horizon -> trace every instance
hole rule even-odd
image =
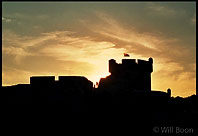
[[[156,90],[165,91],[169,88],[171,88],[173,96],[187,97],[196,94],[196,2],[126,2],[34,2],[2,2],[2,86],[30,83],[28,79],[32,76],[49,76],[53,75],[57,78],[62,75],[69,76],[84,76],[95,84],[101,78],[109,75],[108,68],[108,60],[114,58],[119,64],[123,57],[123,53],[128,53],[131,59],[141,59],[146,60],[150,57],[154,58],[153,69],[151,76],[151,90]]]

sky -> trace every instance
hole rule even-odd
[[[109,75],[108,68],[108,59],[115,59],[119,64],[124,57],[122,53],[128,53],[131,59],[141,59],[148,60],[150,56],[154,60],[151,84],[152,90],[158,90],[166,92],[168,88],[171,88],[173,96],[178,96],[185,97],[190,96],[196,93],[196,2],[2,2],[2,86],[26,83],[30,83],[29,76],[55,75],[58,80],[58,76],[65,75],[85,76],[94,83],[98,81],[101,77],[105,77]]]

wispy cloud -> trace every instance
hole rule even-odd
[[[16,61],[14,61],[18,64],[20,64],[24,57],[29,56],[37,55],[38,53],[27,49],[30,49],[28,48],[34,47],[34,48],[40,44],[54,37],[52,36],[44,36],[46,35],[36,37],[24,36],[19,35],[9,30],[4,30],[2,34],[2,46],[3,54],[12,55]]]
[[[5,22],[10,23],[12,20],[13,19],[2,17],[2,21]]]
[[[175,14],[176,13],[175,10],[174,10],[170,8],[165,7],[165,6],[155,4],[151,3],[153,4],[149,4],[151,5],[147,7],[155,12],[159,13],[160,14],[165,14],[163,15],[168,14]]]
[[[19,84],[30,83],[29,81],[29,77],[33,74],[31,72],[23,70],[15,69],[17,68],[11,67],[3,66],[2,73],[2,79],[3,85],[15,85],[16,83]]]
[[[68,30],[64,28],[65,29],[55,31],[53,30],[39,33],[34,36],[25,36],[18,34],[13,31],[6,29],[3,30],[2,35],[3,77],[3,83],[7,84],[11,83],[11,77],[18,73],[22,74],[22,77],[36,74],[45,75],[82,75],[87,77],[93,81],[98,81],[100,77],[108,76],[108,60],[112,58],[116,59],[119,62],[123,57],[123,53],[126,52],[130,54],[134,58],[147,59],[150,57],[154,57],[154,63],[153,84],[152,88],[154,89],[165,90],[170,87],[174,90],[178,90],[182,87],[190,85],[191,86],[190,91],[185,94],[190,93],[192,94],[194,88],[193,84],[195,77],[195,60],[192,55],[194,52],[193,48],[189,48],[185,45],[182,45],[183,39],[179,39],[176,37],[164,35],[162,31],[155,31],[158,33],[148,32],[140,32],[136,26],[127,24],[104,12],[96,11],[91,15],[95,19],[90,18],[75,20],[77,25],[79,22],[78,28]],[[158,5],[153,5],[148,8],[149,11],[162,14],[170,14],[174,15],[179,13],[173,9]],[[19,13],[14,16],[22,20],[26,20],[28,16]],[[39,15],[37,19],[42,20],[49,19],[49,15]],[[40,29],[40,27],[37,23],[32,29]],[[8,68],[15,68],[16,73],[15,74]],[[174,86],[179,83],[183,83],[179,88]],[[175,95],[179,94],[179,91],[175,91]],[[17,83],[17,80],[13,82]],[[191,80],[193,83],[189,83]]]
[[[151,3],[147,3],[148,14],[159,15],[164,17],[167,16],[167,17],[176,16],[176,15],[179,16],[179,15],[182,16],[180,15],[184,16],[186,15],[186,11],[184,10],[179,9],[175,9],[169,6],[166,6],[166,5],[162,3],[158,3],[150,2]]]
[[[25,68],[25,65],[34,65],[33,69],[30,67],[25,70],[34,71],[39,68],[39,70],[44,72],[49,71],[47,72],[53,71],[54,73],[71,74],[71,72],[74,74],[80,74],[91,78],[94,82],[100,79],[99,78],[108,74],[107,64],[107,60],[111,57],[116,57],[126,51],[123,49],[118,49],[113,47],[115,46],[113,43],[104,41],[97,42],[93,40],[90,36],[82,37],[75,37],[74,32],[66,31],[59,31],[44,33],[41,34],[37,37],[28,37],[20,36],[12,32],[7,31],[3,38],[3,56],[7,55],[7,57],[12,57],[16,60],[16,64],[11,64],[21,69]],[[48,70],[44,70],[45,66],[39,64],[44,64],[48,66]],[[60,67],[61,68],[49,69],[54,66]],[[49,61],[54,63],[54,65],[48,65],[52,63],[47,62]],[[31,57],[30,61],[26,60]],[[90,67],[91,64],[94,68]],[[38,56],[41,57],[39,60]],[[46,58],[43,62],[41,61]],[[38,61],[38,63],[33,63]],[[81,62],[83,64],[81,67]],[[96,74],[99,70],[100,72]]]
[[[126,42],[129,44],[134,44],[140,46],[144,46],[142,47],[148,48],[152,50],[157,50],[156,46],[157,45],[152,43],[155,43],[160,42],[153,34],[149,33],[139,33],[137,29],[133,26],[128,27],[128,28],[121,25],[122,24],[111,17],[111,16],[103,12],[96,12],[96,14],[102,22],[101,25],[96,26],[92,26],[92,28],[96,33],[100,33],[102,35],[106,36],[110,38],[116,39],[121,41]]]
[[[104,39],[107,41],[109,41],[115,45],[114,48],[122,48],[132,55],[133,58],[142,58],[144,59],[150,57],[154,57],[154,71],[158,74],[157,79],[162,78],[166,81],[168,77],[170,79],[165,86],[170,88],[174,83],[181,82],[187,85],[189,80],[194,80],[195,76],[195,70],[192,68],[195,62],[192,58],[192,53],[194,48],[187,48],[187,45],[185,46],[182,45],[182,39],[178,39],[177,37],[169,37],[162,34],[164,32],[154,33],[150,33],[146,32],[140,33],[134,26],[130,26],[124,25],[120,22],[117,21],[111,16],[103,12],[101,13],[96,13],[100,20],[98,24],[94,24],[90,22],[86,21],[86,24],[90,23],[89,25],[90,29],[97,33],[101,35],[100,39]],[[191,88],[185,95],[189,93],[196,91]],[[160,85],[156,84],[155,83],[154,88],[159,88]],[[177,90],[182,88],[173,88]],[[179,92],[174,94],[179,95]],[[162,88],[165,90],[167,89]]]
[[[32,15],[34,14],[30,15],[26,13],[16,12],[14,13],[4,13],[5,17],[8,18],[13,18],[17,20],[18,19],[22,20],[20,19],[25,20],[31,20],[29,19],[34,20],[36,19],[37,21],[38,19],[41,20],[48,19],[51,17],[49,15],[40,13],[41,14]]]

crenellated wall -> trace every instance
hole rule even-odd
[[[123,84],[124,82],[125,86],[128,86],[128,89],[141,90],[145,90],[150,91],[151,89],[151,74],[153,71],[153,59],[151,58],[150,57],[148,61],[139,59],[122,59],[122,63],[121,64],[115,63],[117,62],[113,59],[109,60],[109,72],[112,74],[108,77],[111,78],[112,78],[113,82],[116,82],[116,84],[119,84],[119,82]],[[105,80],[104,78],[103,80]]]

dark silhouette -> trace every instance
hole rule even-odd
[[[153,65],[153,59],[149,57],[149,61],[139,60],[138,59],[137,64],[135,59],[122,59],[122,64],[117,64],[115,60],[113,59],[109,60],[109,71],[111,74],[110,76],[106,78],[102,78],[100,81],[99,88],[102,90],[109,90],[113,92],[115,92],[116,88],[118,90],[122,89],[123,90],[136,91],[141,92],[139,91],[150,92],[151,90],[151,73],[153,72],[153,68],[152,63]]]
[[[101,78],[100,82],[97,84],[98,88],[93,87],[93,83],[84,77],[78,76],[59,76],[59,78],[56,82],[55,76],[46,76],[30,77],[30,84],[20,84],[12,86],[8,86],[2,87],[1,96],[2,96],[3,104],[7,105],[8,104],[13,106],[24,105],[29,105],[33,107],[37,110],[42,110],[43,107],[57,108],[55,109],[65,113],[72,112],[82,112],[92,114],[97,114],[108,116],[110,114],[118,115],[129,122],[133,122],[136,126],[138,122],[144,121],[140,129],[147,128],[148,132],[152,131],[152,126],[167,125],[172,125],[184,124],[192,127],[192,123],[197,119],[197,96],[193,95],[187,98],[175,97],[177,98],[171,97],[171,89],[167,88],[167,92],[151,90],[151,74],[153,71],[153,59],[150,57],[148,61],[131,59],[123,59],[121,64],[117,64],[114,59],[109,60],[109,71],[111,75],[105,78]]]

